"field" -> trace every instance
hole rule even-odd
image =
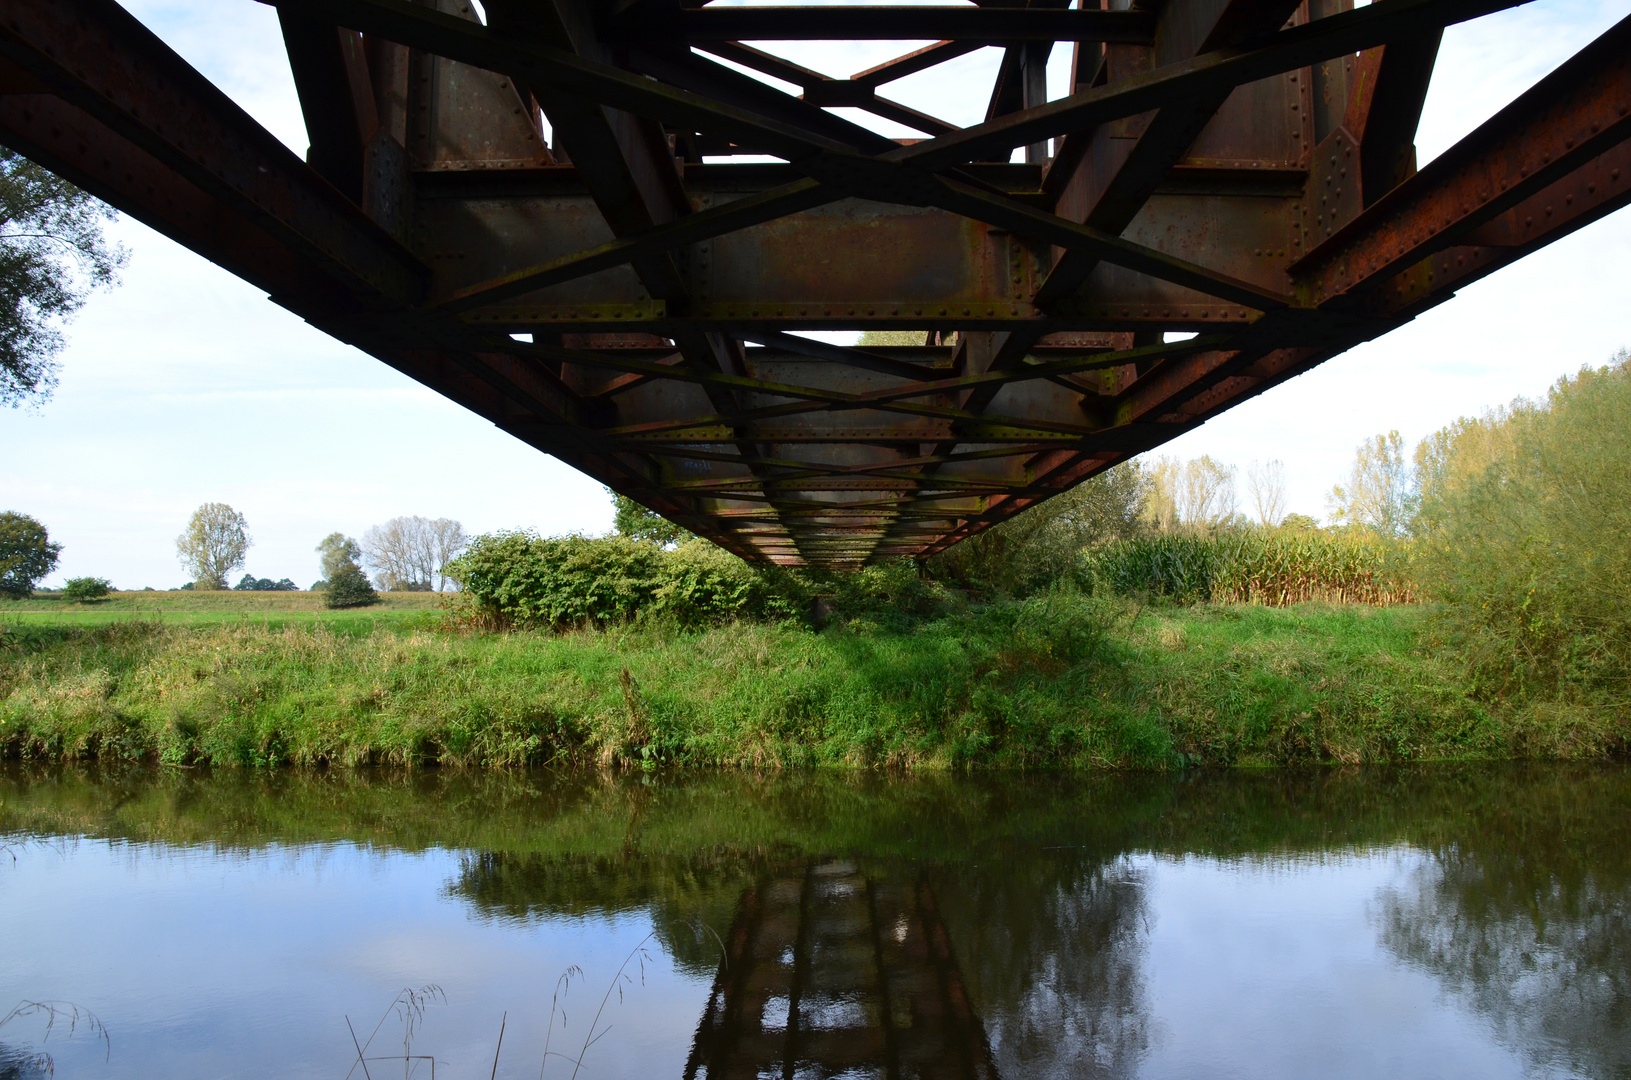
[[[322,613],[302,594],[213,594],[194,599],[172,592],[84,612],[41,607],[0,616],[0,754],[37,759],[161,760],[169,763],[500,766],[547,764],[739,766],[1145,768],[1531,757],[1589,759],[1624,753],[1631,727],[1623,713],[1521,706],[1475,697],[1461,665],[1433,648],[1431,607],[1305,604],[1281,608],[1214,604],[1148,607],[1065,594],[996,605],[898,630],[858,622],[817,632],[792,624],[740,623],[691,631],[653,623],[598,631],[479,633],[456,630],[418,594],[364,613]]]
[[[168,624],[203,625],[227,622],[277,626],[299,623],[321,622],[354,627],[423,624],[437,619],[442,599],[438,594],[421,592],[381,593],[380,603],[360,609],[333,612],[324,608],[322,594],[308,591],[281,592],[176,590],[172,591],[116,591],[103,600],[77,604],[64,601],[58,593],[39,591],[31,598],[19,600],[0,597],[0,626],[98,627],[133,619]]]

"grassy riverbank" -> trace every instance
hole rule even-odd
[[[646,627],[563,634],[463,634],[423,619],[232,620],[187,624],[142,617],[88,627],[49,619],[0,616],[0,744],[8,755],[41,758],[157,759],[176,764],[360,763],[502,765],[567,761],[599,764],[1169,767],[1180,765],[1524,757],[1593,758],[1619,753],[1627,745],[1627,718],[1587,710],[1491,705],[1469,697],[1458,666],[1426,648],[1428,608],[1347,606],[1138,608],[1058,595],[930,621],[906,632],[858,625],[816,633],[793,626],[742,624],[692,631]]]

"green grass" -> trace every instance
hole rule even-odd
[[[590,764],[897,767],[1156,767],[1528,757],[1595,758],[1622,752],[1630,740],[1625,716],[1474,700],[1458,664],[1426,647],[1427,610],[1307,604],[1280,609],[1244,606],[1139,609],[1073,596],[1053,596],[928,622],[907,633],[863,625],[814,633],[801,627],[744,623],[693,632],[652,626],[567,634],[452,632],[432,616],[349,614],[301,620],[296,612],[192,623],[142,616],[85,627],[66,619],[0,617],[0,746],[11,755],[42,759],[160,760],[176,764]]]
[[[273,627],[296,623],[325,622],[353,627],[403,623],[426,626],[437,621],[442,597],[434,593],[381,593],[380,603],[362,609],[331,611],[323,607],[323,595],[315,592],[179,591],[115,591],[105,600],[72,604],[54,592],[39,592],[27,599],[0,598],[0,626],[65,627],[91,628],[135,620],[185,625],[252,622]]]

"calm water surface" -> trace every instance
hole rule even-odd
[[[108,1037],[22,1014],[0,1026],[0,1078],[44,1075],[31,1060],[44,1050],[62,1077],[347,1077],[363,1041],[373,1076],[483,1077],[527,1077],[611,1077],[1589,1077],[1631,1077],[1631,771],[1623,767],[1454,767],[1305,774],[1077,777],[976,777],[237,774],[48,771],[11,766],[0,774],[0,1009],[18,1000],[70,1003],[100,1019]],[[422,1011],[392,1005],[404,989],[428,987]]]

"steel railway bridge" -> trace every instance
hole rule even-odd
[[[278,18],[312,144],[303,162],[112,0],[0,0],[0,139],[267,292],[276,303],[653,509],[748,559],[845,567],[884,556],[933,554],[1413,317],[1475,280],[1631,201],[1631,18],[1623,21],[1419,172],[1412,143],[1444,26],[1519,4],[1515,0],[1073,0],[982,0],[961,6],[716,6],[688,0],[277,0]],[[963,128],[890,99],[891,83],[987,46],[1002,51],[985,121]],[[933,42],[847,79],[828,77],[776,54],[776,42],[816,39]],[[823,345],[794,331],[911,330],[915,344],[869,348]],[[1044,65],[1056,47],[1073,50],[1069,93],[1049,100]],[[890,139],[848,117],[881,116],[924,136]]]

